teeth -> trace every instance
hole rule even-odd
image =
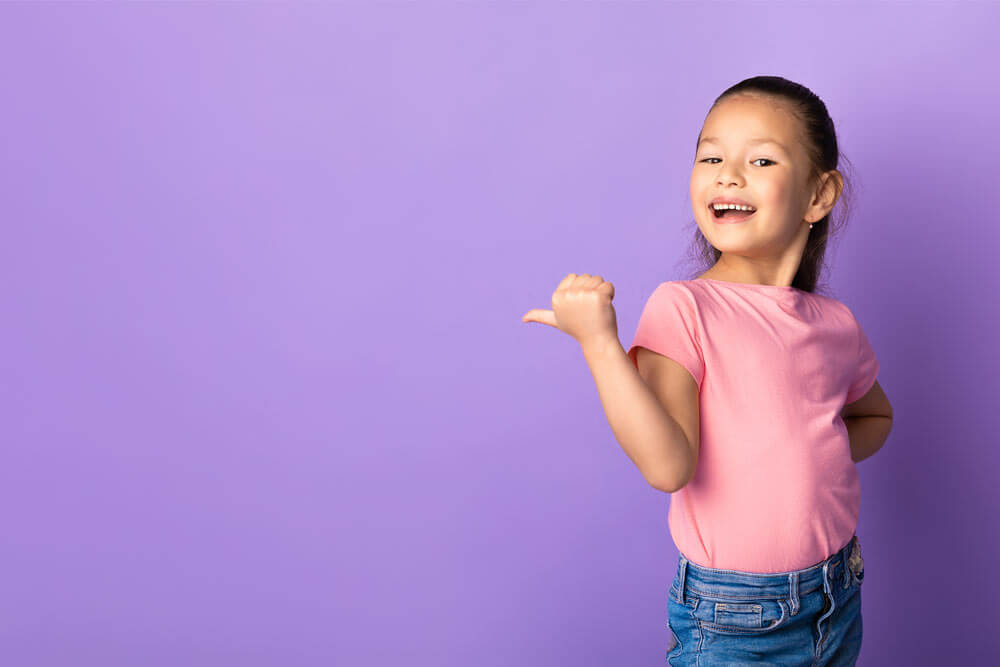
[[[756,209],[751,206],[744,206],[732,204],[715,204],[711,206],[716,210],[734,209],[746,211],[755,211]]]

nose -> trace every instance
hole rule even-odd
[[[731,184],[738,185],[742,183],[742,178],[740,174],[731,168],[724,166],[720,171],[718,175],[718,184],[721,186],[725,186]]]
[[[724,186],[730,184],[734,184],[739,185],[742,181],[742,173],[735,167],[735,163],[731,161],[724,161],[720,167],[717,178],[719,185]]]

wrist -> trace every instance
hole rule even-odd
[[[616,336],[612,335],[603,335],[579,341],[581,348],[585,356],[589,358],[596,357],[603,357],[612,354],[617,354],[625,352]]]

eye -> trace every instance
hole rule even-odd
[[[772,164],[776,164],[775,162],[766,158],[759,158],[757,159],[751,162],[751,163],[763,160],[763,161],[768,162]],[[709,157],[699,161],[702,162],[708,162],[712,160],[722,161],[718,158],[713,158]],[[760,166],[765,166],[764,164]]]

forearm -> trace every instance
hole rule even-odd
[[[690,448],[687,437],[678,422],[670,416],[643,380],[617,338],[582,345],[583,352],[595,382],[602,405],[612,431],[617,441],[650,485],[666,492],[671,492],[686,483],[691,474]]]
[[[892,418],[884,416],[852,416],[843,418],[846,425],[849,437],[852,460],[857,463],[873,455],[883,446],[891,430],[892,424]]]

